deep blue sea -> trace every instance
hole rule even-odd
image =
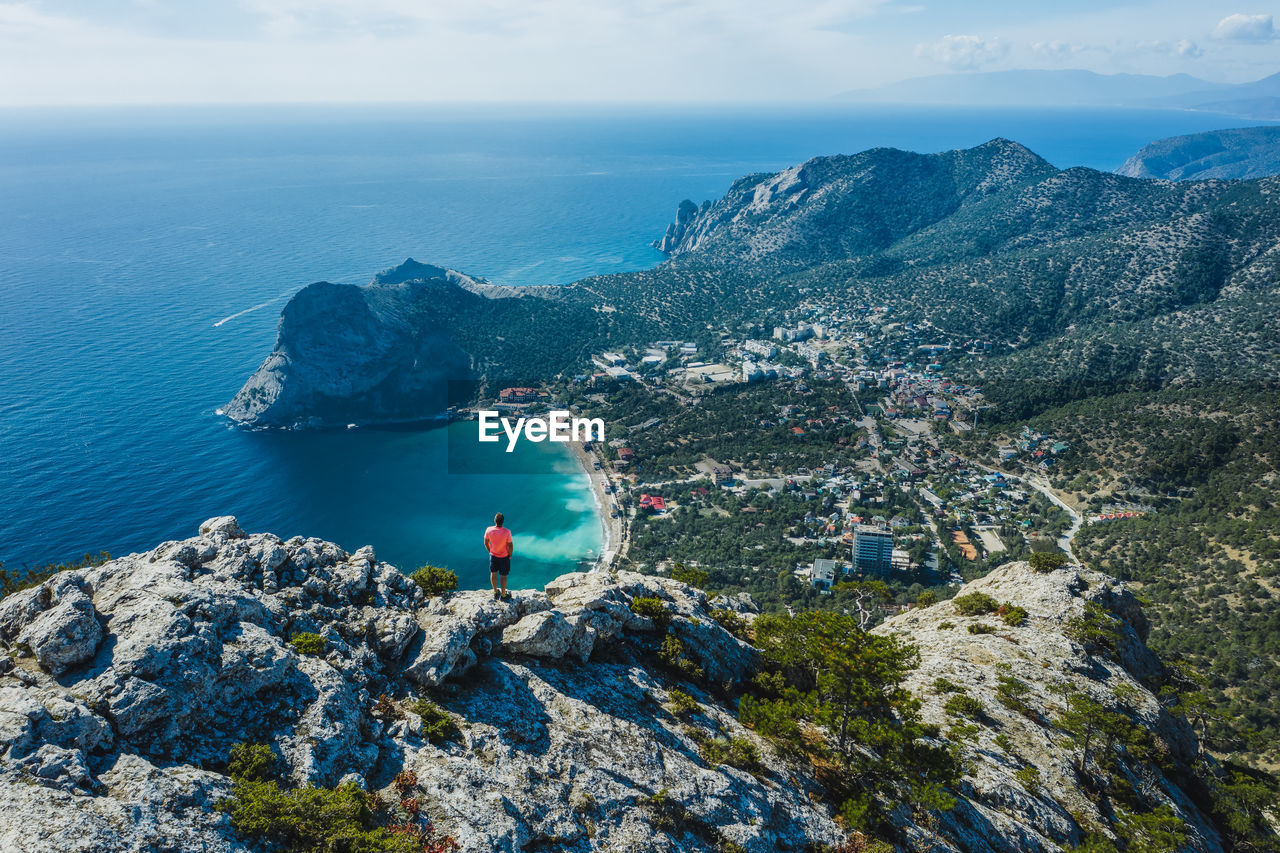
[[[425,562],[449,565],[469,587],[488,583],[480,536],[495,509],[506,511],[517,538],[516,586],[536,585],[589,557],[600,544],[600,526],[583,478],[561,447],[524,444],[516,477],[448,476],[444,460],[448,429],[297,434],[242,432],[215,415],[272,347],[278,315],[289,294],[317,279],[360,283],[409,256],[509,284],[560,284],[591,274],[646,268],[661,260],[648,242],[661,234],[681,198],[715,198],[742,174],[773,170],[819,155],[888,145],[926,152],[970,146],[1000,135],[1022,142],[1056,164],[1112,169],[1152,138],[1249,123],[1206,113],[1117,110],[992,110],[837,106],[745,109],[479,108],[409,106],[0,111],[0,560],[15,569],[101,549],[120,555],[192,534],[205,517],[235,513],[247,529],[323,537],[350,549],[372,543],[380,557],[408,570]]]

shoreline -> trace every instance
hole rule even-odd
[[[605,467],[595,471],[594,463],[599,460],[595,453],[586,449],[580,442],[569,442],[573,456],[589,481],[589,486],[603,529],[603,537],[601,547],[592,570],[601,570],[609,567],[625,549],[625,531],[622,518],[611,516],[610,507],[614,502],[612,497],[604,490],[609,478]]]

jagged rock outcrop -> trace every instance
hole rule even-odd
[[[231,792],[224,761],[235,742],[269,743],[291,782],[333,785],[347,778],[381,790],[404,768],[417,773],[426,813],[468,851],[549,849],[708,850],[728,839],[752,851],[795,850],[841,837],[827,810],[809,800],[817,785],[758,741],[764,765],[757,775],[704,761],[693,734],[755,738],[710,696],[686,684],[705,705],[691,723],[678,720],[663,708],[671,682],[651,670],[655,623],[629,609],[635,596],[661,599],[685,654],[717,683],[741,679],[751,670],[757,653],[714,623],[705,594],[672,581],[626,573],[575,573],[499,602],[486,591],[463,591],[432,599],[367,547],[351,553],[321,540],[244,533],[233,517],[203,523],[200,536],[56,577],[0,601],[0,640],[14,666],[0,677],[0,848],[6,851],[243,851],[255,849],[214,806]],[[425,739],[417,715],[372,713],[383,693],[405,704],[426,690],[462,726],[459,739],[435,745]],[[647,801],[664,790],[688,812],[680,830],[656,831]],[[303,654],[289,641],[302,631],[324,637],[321,654]]]
[[[665,254],[672,254],[683,245],[687,233],[698,215],[711,208],[711,201],[704,202],[701,208],[689,199],[680,202],[678,206],[675,220],[669,224],[662,238],[653,242],[653,246]]]
[[[964,798],[941,818],[936,830],[949,845],[934,848],[980,853],[1021,853],[1059,850],[1063,845],[1078,844],[1086,831],[1107,831],[1108,823],[1077,764],[1081,753],[1054,721],[1062,716],[1068,694],[1082,694],[1110,709],[1119,709],[1151,734],[1172,765],[1185,766],[1199,753],[1196,739],[1184,718],[1172,716],[1146,685],[1161,671],[1161,662],[1143,643],[1148,626],[1132,593],[1113,579],[1075,567],[1043,574],[1032,571],[1027,563],[1010,563],[963,587],[958,594],[983,593],[999,602],[1025,608],[1028,617],[1020,626],[1007,625],[997,614],[962,615],[951,601],[913,610],[885,621],[875,632],[900,636],[919,646],[921,664],[908,678],[908,686],[923,701],[923,719],[938,724],[961,749],[967,771],[960,788]],[[1180,786],[1186,780],[1168,770],[1151,778],[1126,780],[1159,803],[1168,805],[1187,825],[1189,849],[1214,853],[1223,849],[1217,830]],[[1116,616],[1115,649],[1095,649],[1075,636],[1075,626],[1092,601]],[[945,710],[947,701],[962,691],[981,703],[981,718],[958,717]],[[909,832],[922,839],[935,831],[914,826],[904,817]],[[977,731],[962,737],[950,727],[975,724]],[[975,623],[994,627],[993,633],[969,633]],[[1034,769],[1035,784],[1017,775],[1024,767]],[[1001,679],[1006,679],[1005,696],[1024,707],[1012,707],[1002,699]],[[1028,687],[1015,697],[1010,678]]]

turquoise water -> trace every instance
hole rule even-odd
[[[270,349],[280,309],[291,292],[314,280],[358,282],[410,256],[510,284],[558,284],[592,274],[646,268],[661,260],[648,241],[661,234],[681,198],[716,198],[741,174],[778,169],[811,156],[888,145],[926,151],[975,145],[999,134],[1023,142],[1056,164],[1113,168],[1151,138],[1245,123],[1203,113],[1088,110],[1009,111],[839,107],[741,110],[580,110],[377,108],[0,111],[0,557],[11,569],[103,549],[120,555],[192,533],[207,516],[235,513],[248,529],[320,536],[352,549],[367,543],[403,569],[430,561],[455,568],[469,587],[487,583],[479,536],[495,510],[505,511],[517,536],[517,570],[529,586],[574,566],[599,546],[600,529],[582,478],[560,446],[522,444],[513,476],[449,476],[444,461],[448,429],[260,435],[232,430],[216,414]]]

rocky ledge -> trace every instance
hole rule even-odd
[[[733,695],[758,664],[757,651],[720,627],[711,612],[720,608],[756,618],[748,597],[715,598],[674,581],[624,572],[574,573],[498,602],[485,590],[430,596],[366,547],[351,553],[322,540],[244,534],[233,517],[202,524],[198,536],[80,571],[67,571],[0,603],[0,851],[245,851],[270,849],[238,835],[219,805],[233,793],[226,760],[237,742],[269,745],[288,784],[353,784],[394,800],[398,773],[414,777],[423,813],[468,851],[808,850],[839,842],[843,834],[811,773],[737,723]],[[923,814],[902,803],[892,811],[902,849],[1015,853],[1058,850],[1113,833],[1114,817],[1100,812],[1097,766],[1182,822],[1186,849],[1211,853],[1225,849],[1191,766],[1212,766],[1188,725],[1150,691],[1161,682],[1161,663],[1144,645],[1146,625],[1134,596],[1112,579],[1071,567],[1042,574],[1015,562],[963,587],[957,599],[905,612],[874,630],[903,636],[919,649],[920,663],[905,683],[965,768],[950,811]],[[1083,751],[1066,718],[1081,701],[1138,734],[1143,761]],[[709,739],[748,741],[760,755],[750,772],[706,759]],[[434,738],[412,704],[422,697],[437,703],[457,732],[453,739]],[[695,682],[656,652],[674,636]],[[697,701],[697,713],[677,715],[677,686]],[[676,804],[678,821],[654,803]]]
[[[238,836],[217,804],[232,792],[225,761],[235,742],[269,743],[293,784],[331,785],[350,780],[369,790],[389,789],[400,771],[416,773],[425,812],[468,851],[707,849],[731,841],[750,851],[795,850],[841,837],[827,810],[812,803],[813,781],[784,761],[697,686],[684,685],[706,707],[687,725],[663,708],[671,682],[646,668],[644,648],[654,644],[655,623],[629,607],[637,596],[660,599],[687,657],[705,670],[709,684],[736,682],[752,669],[756,653],[713,621],[705,594],[675,582],[629,573],[574,573],[501,603],[485,591],[456,592],[433,598],[366,547],[350,554],[328,541],[245,534],[232,517],[201,524],[199,536],[80,571],[69,571],[0,602],[0,768],[0,849],[7,851],[238,851],[259,849]],[[762,761],[755,773],[706,763],[694,736],[741,736],[757,742]],[[457,739],[433,745],[416,716],[394,710],[428,694],[460,727]],[[655,831],[646,802],[663,791],[687,811],[677,836]],[[323,652],[305,655],[289,641],[303,631],[323,636]]]

